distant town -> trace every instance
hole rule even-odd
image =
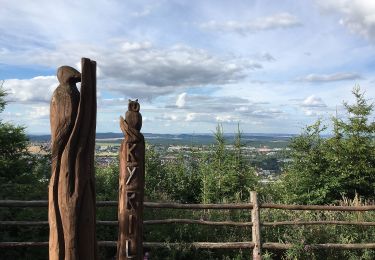
[[[242,149],[243,156],[254,166],[256,173],[261,179],[262,182],[271,182],[276,180],[282,171],[285,164],[289,160],[288,155],[289,148],[287,147],[290,139],[293,135],[275,134],[241,134]],[[172,135],[166,134],[145,134],[146,145],[146,149],[151,146],[160,156],[162,163],[177,160],[178,155],[191,156],[191,153],[195,151],[201,154],[209,152],[213,147],[215,140],[213,134],[201,134],[197,135],[189,134]],[[95,152],[97,164],[103,166],[109,165],[117,160],[120,145],[123,135],[119,133],[98,133],[97,135]],[[30,143],[29,149],[31,153],[47,154],[50,148],[50,135],[29,135]],[[226,142],[226,149],[231,150],[235,149],[234,144],[235,134],[224,135]]]

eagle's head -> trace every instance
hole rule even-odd
[[[74,84],[81,81],[81,73],[75,69],[69,66],[62,66],[58,68],[57,73],[57,77],[60,83],[61,84],[65,84],[74,83]]]

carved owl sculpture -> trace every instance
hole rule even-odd
[[[133,101],[129,99],[128,108],[128,110],[125,115],[125,119],[130,128],[133,128],[139,131],[141,130],[142,124],[142,117],[141,113],[139,113],[140,108],[140,104],[138,103],[138,99],[137,99],[134,101]]]

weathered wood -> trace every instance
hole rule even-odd
[[[196,248],[199,249],[231,249],[252,248],[254,246],[252,242],[233,242],[217,243],[203,242],[181,243],[174,243],[152,242],[144,242],[143,245],[144,247],[153,248],[162,248],[179,247],[183,246]],[[47,247],[49,242],[0,242],[0,248],[10,248],[31,247]],[[98,246],[103,247],[117,247],[117,241],[98,241]]]
[[[47,222],[49,221],[0,221],[0,226],[42,226],[50,224]],[[116,226],[118,225],[118,221],[96,221],[96,224],[99,225]]]
[[[50,242],[0,242],[0,248],[13,248],[30,247],[48,247],[49,243]]]
[[[121,143],[120,150],[119,189],[119,194],[118,217],[119,225],[117,251],[117,259],[122,260],[134,259],[139,260],[143,260],[143,214],[144,184],[145,148],[144,137],[140,132],[142,124],[142,117],[139,111],[140,107],[138,100],[134,101],[129,100],[128,110],[124,119],[120,116],[120,126],[125,136]]]
[[[331,243],[327,243],[325,244],[320,244],[306,245],[306,248],[317,249],[375,249],[375,243],[371,243],[355,244],[341,244]]]
[[[244,222],[222,221],[206,221],[202,220],[182,219],[165,219],[161,220],[147,220],[143,221],[143,225],[169,224],[198,224],[203,225],[226,226],[251,226],[254,224],[251,222]],[[325,225],[329,224],[336,225],[367,226],[375,226],[375,222],[365,222],[343,221],[282,221],[278,222],[261,222],[260,225],[263,226],[272,226],[295,225]],[[48,221],[0,221],[0,226],[39,226],[48,225]],[[118,221],[96,221],[96,225],[116,226],[118,225]]]
[[[253,206],[251,213],[252,223],[253,221],[252,230],[252,240],[254,244],[253,251],[253,259],[256,260],[260,260],[261,258],[261,244],[260,223],[260,210],[258,202],[257,194],[255,191],[251,191],[250,194],[251,202]]]
[[[352,244],[341,244],[331,243],[327,243],[325,244],[319,244],[305,245],[306,250],[307,249],[356,249],[375,249],[375,243]],[[270,243],[264,243],[262,244],[262,248],[267,249],[277,249],[286,250],[291,248],[295,245],[291,244],[278,243],[274,243],[268,242]]]
[[[143,245],[144,247],[153,248],[165,248],[185,246],[200,249],[235,249],[248,248],[250,249],[254,247],[254,242],[233,242],[217,243],[203,242],[181,243],[174,243],[152,242],[144,242]],[[342,244],[328,243],[326,244],[321,244],[305,245],[306,248],[314,250],[319,249],[344,249],[348,250],[371,249],[375,249],[375,243],[351,244]],[[11,248],[34,247],[48,247],[48,242],[0,242],[0,248]],[[276,250],[286,250],[291,248],[295,245],[292,244],[276,243],[268,242],[270,243],[263,243],[261,247],[265,249]],[[114,241],[98,241],[98,246],[103,247],[116,247],[118,242]]]
[[[145,242],[142,244],[146,247],[151,248],[160,248],[179,247],[184,246],[199,249],[243,249],[245,248],[250,249],[254,247],[254,243],[252,242],[224,242],[222,243],[218,242],[212,243],[214,242],[202,242],[180,243],[171,243],[151,242]]]
[[[199,210],[204,209],[252,209],[253,205],[249,203],[239,203],[219,204],[188,204],[172,203],[168,203],[162,202],[164,203],[148,202],[144,202],[144,207],[149,208],[158,208],[179,209],[195,209]]]
[[[281,221],[279,222],[262,222],[261,225],[264,226],[274,226],[293,225],[325,225],[329,224],[338,225],[344,225],[363,226],[375,226],[375,222],[365,222],[345,221]]]
[[[252,203],[240,203],[218,204],[187,204],[173,203],[163,202],[159,203],[155,202],[144,202],[144,208],[158,208],[181,209],[198,209],[196,210],[205,209],[252,209]],[[259,204],[260,208],[278,209],[293,210],[311,210],[334,211],[371,211],[375,210],[375,206],[335,206],[313,205],[289,205],[281,204],[263,203]],[[48,206],[48,201],[43,200],[33,201],[7,200],[0,200],[0,207],[44,207]],[[99,201],[95,203],[97,207],[110,207],[119,205],[117,201]]]
[[[223,221],[208,221],[202,220],[182,219],[164,219],[162,220],[146,220],[143,222],[145,225],[166,224],[196,224],[205,225],[224,226],[252,226],[253,222],[243,222]]]
[[[370,211],[375,210],[375,205],[371,206],[335,206],[315,205],[295,205],[277,204],[267,203],[263,203],[259,206],[262,208],[276,209],[295,210],[314,210],[335,211]]]
[[[180,209],[198,209],[196,210],[205,209],[251,209],[253,204],[245,203],[240,203],[218,204],[191,204],[171,203],[165,202],[161,203],[153,202],[144,202],[144,208],[157,208]],[[0,207],[44,207],[48,206],[48,201],[42,201],[44,200],[36,201],[31,201],[9,200],[0,200]],[[107,207],[118,206],[118,201],[97,201],[96,204],[97,207]]]
[[[82,58],[82,76],[76,69],[66,66],[60,67],[57,74],[60,84],[55,91],[52,98],[50,115],[51,131],[52,173],[49,188],[49,222],[50,226],[49,255],[49,260],[62,259],[70,260],[81,259],[97,259],[97,247],[95,227],[95,181],[94,156],[96,121],[96,62],[86,58]],[[75,83],[81,81],[81,90],[79,93]]]

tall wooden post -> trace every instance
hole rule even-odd
[[[95,179],[94,158],[96,123],[96,62],[86,58],[82,58],[82,75],[72,67],[63,66],[58,69],[57,76],[60,84],[54,92],[51,102],[50,110],[52,159],[52,173],[49,186],[49,224],[50,228],[49,247],[49,260],[60,260],[97,259],[96,223],[95,200]],[[81,89],[79,93],[75,83],[81,81]]]
[[[128,109],[124,118],[120,116],[120,126],[126,138],[121,142],[120,153],[119,192],[118,219],[119,223],[117,250],[117,258],[121,260],[133,259],[138,260],[143,260],[143,211],[144,189],[144,165],[145,147],[144,138],[140,131],[142,124],[142,117],[139,111],[140,107],[138,100],[134,101],[129,100]]]
[[[260,260],[261,258],[261,249],[260,228],[260,216],[259,212],[260,210],[258,202],[257,194],[255,191],[251,191],[250,195],[253,206],[251,213],[252,223],[253,223],[252,228],[252,240],[254,244],[253,253],[253,260]]]

